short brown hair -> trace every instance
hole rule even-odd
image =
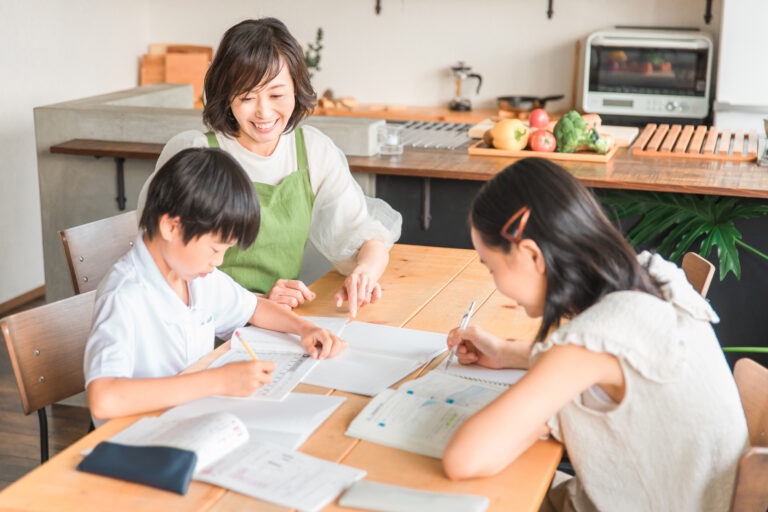
[[[226,31],[206,76],[204,85],[205,101],[203,120],[209,129],[235,137],[241,130],[231,110],[231,103],[234,98],[272,80],[281,71],[281,58],[288,67],[294,85],[296,105],[284,131],[289,132],[313,111],[316,100],[316,93],[312,87],[301,47],[282,22],[274,18],[264,18],[256,20],[244,20]]]

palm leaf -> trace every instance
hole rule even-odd
[[[608,210],[609,217],[615,220],[631,217],[640,216],[640,220],[628,231],[626,237],[634,247],[661,237],[656,250],[673,261],[678,261],[700,239],[699,255],[706,258],[716,246],[719,265],[720,281],[732,272],[738,280],[741,276],[738,245],[768,260],[768,256],[744,243],[740,231],[735,227],[734,220],[759,217],[768,214],[768,205],[754,202],[745,202],[741,198],[719,196],[630,191],[603,191],[598,198]]]

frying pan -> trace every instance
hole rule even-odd
[[[503,96],[497,98],[499,107],[502,110],[513,111],[528,110],[532,110],[536,108],[544,108],[548,101],[556,101],[564,98],[564,95],[555,95],[542,97],[530,96]]]

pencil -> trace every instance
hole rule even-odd
[[[474,312],[476,305],[476,301],[472,301],[467,311],[464,315],[460,323],[459,329],[465,329],[467,326]],[[457,352],[458,344],[456,344],[451,350],[445,360],[443,366],[443,370],[447,370],[450,366],[450,362]]]
[[[238,330],[237,332],[236,330],[235,335],[243,345],[246,350],[250,356],[251,356],[254,361],[259,361],[258,357],[255,354],[247,343],[241,336]]]

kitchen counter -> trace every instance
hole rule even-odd
[[[312,115],[350,117],[361,117],[405,121],[411,120],[418,121],[435,121],[465,123],[478,123],[486,119],[499,116],[499,109],[474,109],[470,111],[460,112],[452,111],[445,107],[403,106],[361,104],[353,109],[339,108],[316,108]]]
[[[631,156],[628,148],[620,148],[614,158],[606,163],[595,163],[564,161],[556,161],[588,187],[607,188],[764,198],[768,198],[768,167],[760,167],[754,162],[733,162],[676,158],[652,158]],[[502,157],[472,156],[464,150],[426,150],[406,148],[400,160],[377,156],[369,157],[347,157],[352,172],[418,177],[481,181],[487,181],[517,159]]]

